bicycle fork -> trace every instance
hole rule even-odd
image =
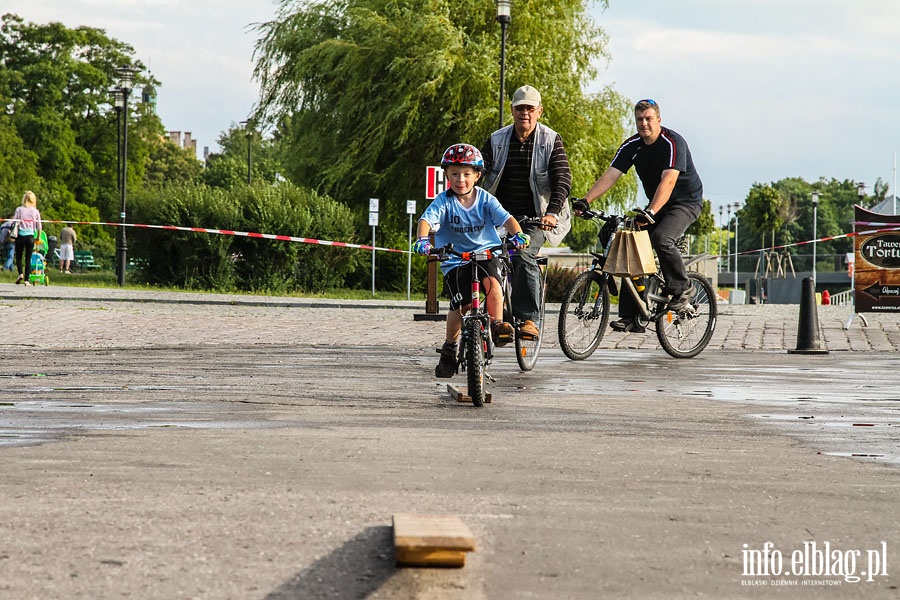
[[[488,367],[491,363],[495,346],[493,340],[490,325],[490,315],[485,311],[481,311],[480,288],[480,281],[472,281],[472,290],[471,307],[468,313],[462,316],[462,330],[460,343],[459,364],[458,370],[466,370],[466,353],[469,346],[467,342],[473,328],[479,328],[481,332],[481,338],[485,348],[484,357],[484,375],[491,383],[496,381],[489,372]]]

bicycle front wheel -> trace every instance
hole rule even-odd
[[[688,276],[693,287],[693,298],[686,309],[677,313],[670,311],[664,312],[657,317],[656,324],[657,337],[664,350],[671,356],[677,358],[691,358],[699,354],[708,344],[715,329],[717,314],[716,294],[707,279],[699,273],[689,271]]]
[[[465,338],[466,348],[466,366],[468,393],[475,407],[483,407],[485,400],[485,363],[486,343],[485,332],[480,321],[472,318],[466,326]]]
[[[573,360],[584,360],[594,352],[602,339],[609,321],[610,301],[609,292],[604,275],[594,271],[586,271],[578,276],[564,294],[559,316],[558,331],[560,346],[566,356]]]
[[[515,342],[516,356],[518,365],[522,371],[529,371],[533,369],[537,361],[540,351],[544,333],[545,315],[546,285],[542,280],[542,293],[540,305],[540,312],[539,319],[536,323],[540,331],[537,337],[530,339],[523,339],[517,331]]]

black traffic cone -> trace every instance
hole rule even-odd
[[[812,278],[804,278],[801,285],[800,316],[797,339],[797,348],[787,352],[798,354],[827,354],[828,350],[822,347],[819,332],[814,282]]]

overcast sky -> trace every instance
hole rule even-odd
[[[612,62],[601,66],[600,79],[633,101],[650,96],[661,104],[663,123],[681,133],[689,143],[708,198],[716,205],[743,201],[752,183],[797,176],[813,182],[820,177],[864,181],[870,193],[878,176],[894,186],[894,156],[900,148],[900,1],[886,0],[611,0],[609,10],[591,12],[609,35]],[[251,78],[253,46],[257,36],[249,26],[275,18],[276,0],[2,0],[2,12],[13,12],[32,22],[60,21],[70,27],[88,25],[105,29],[110,36],[134,45],[137,56],[163,84],[158,91],[158,112],[168,130],[191,131],[201,151],[204,145],[216,150],[218,134],[245,118],[256,100],[258,88]],[[575,182],[573,193],[583,194],[592,182]],[[515,0],[511,27],[515,27]]]

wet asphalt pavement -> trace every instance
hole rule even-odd
[[[32,334],[25,345],[0,341],[0,598],[424,598],[771,597],[778,580],[798,582],[788,597],[896,597],[898,578],[894,568],[870,581],[807,585],[815,576],[752,577],[745,574],[744,550],[770,542],[787,554],[811,540],[865,553],[885,540],[891,566],[897,564],[900,428],[900,315],[868,315],[866,328],[844,307],[818,307],[826,356],[788,355],[797,338],[798,306],[723,306],[711,347],[694,360],[674,360],[658,348],[655,336],[609,333],[594,357],[579,363],[564,358],[552,334],[533,373],[520,373],[509,349],[494,364],[493,403],[479,410],[452,402],[432,370],[444,323],[413,320],[425,302],[344,302],[50,287],[25,289],[0,285],[0,323],[15,322]],[[400,570],[393,566],[389,516],[399,512],[457,514],[474,530],[479,547],[462,570]]]

